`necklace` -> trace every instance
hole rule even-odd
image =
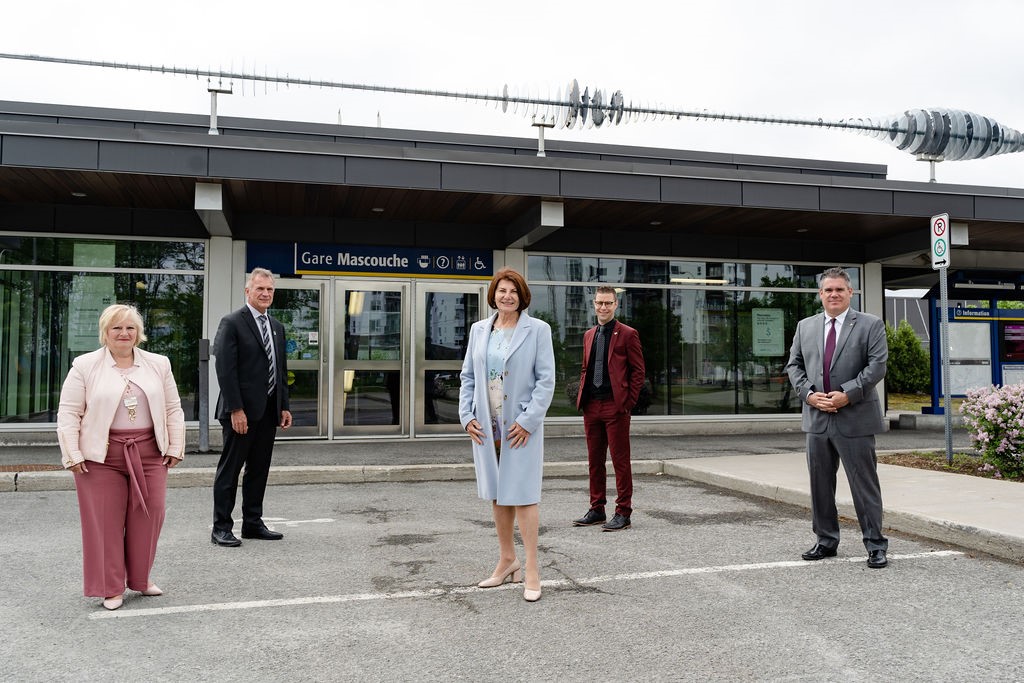
[[[121,374],[121,378],[124,380],[126,385],[123,396],[123,403],[128,412],[129,422],[135,422],[137,415],[136,411],[139,399],[135,396],[132,382],[128,379],[127,374],[133,368],[118,368]]]

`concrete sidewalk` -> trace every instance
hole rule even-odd
[[[1024,483],[1004,481],[967,475],[880,464],[878,468],[884,504],[884,524],[897,532],[914,534],[1024,563]],[[810,508],[809,484],[804,453],[756,455],[665,461],[665,474],[679,477],[803,507]],[[837,491],[837,503],[842,516],[857,520],[845,474],[840,467]],[[860,544],[860,539],[847,539],[846,543]]]

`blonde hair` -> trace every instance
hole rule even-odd
[[[134,306],[122,304],[111,304],[101,314],[99,320],[99,342],[101,346],[105,346],[107,333],[114,324],[123,320],[127,320],[135,326],[138,333],[135,342],[136,346],[147,340],[144,330],[144,326],[142,318],[138,311]]]

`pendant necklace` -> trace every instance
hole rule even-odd
[[[135,422],[137,416],[136,414],[136,410],[138,403],[138,399],[134,394],[133,385],[123,371],[121,375],[126,384],[123,401],[123,404],[127,410],[130,422]]]

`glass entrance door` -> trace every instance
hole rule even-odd
[[[409,283],[339,280],[335,286],[335,356],[333,386],[333,435],[338,436],[407,436],[410,432],[408,412],[409,342],[408,299]]]
[[[293,418],[293,427],[278,434],[282,437],[322,437],[327,435],[328,422],[326,418],[327,394],[324,390],[327,371],[329,341],[327,337],[328,308],[324,305],[326,284],[322,281],[310,280],[291,280],[282,278],[276,280],[274,302],[269,313],[282,322],[285,330],[285,344],[288,367],[289,402]]]
[[[419,280],[415,285],[415,364],[413,376],[415,434],[462,434],[458,410],[460,382],[459,377],[468,342],[470,328],[487,309],[485,301],[486,286],[476,284],[443,284]]]

